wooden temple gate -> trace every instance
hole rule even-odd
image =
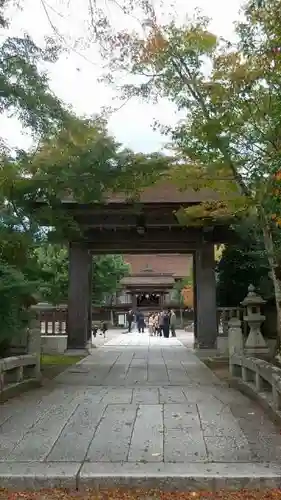
[[[218,197],[214,192],[206,191],[194,192],[196,191],[181,192],[170,183],[159,183],[145,190],[137,202],[128,201],[125,195],[120,194],[110,197],[106,203],[80,204],[70,199],[61,202],[61,209],[79,224],[82,236],[69,241],[69,294],[67,328],[69,349],[84,349],[91,334],[91,264],[92,254],[126,254],[185,253],[193,255],[194,289],[195,334],[198,346],[202,348],[212,348],[216,345],[217,331],[216,292],[214,245],[228,241],[232,234],[228,227],[216,226],[206,228],[202,227],[184,227],[180,225],[175,214],[181,208],[207,200],[213,200]]]

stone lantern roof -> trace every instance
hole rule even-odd
[[[242,306],[247,306],[251,305],[254,306],[258,306],[262,305],[266,303],[266,301],[260,297],[260,296],[255,293],[255,288],[251,283],[248,288],[248,294],[244,300],[241,303]]]

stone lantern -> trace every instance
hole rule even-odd
[[[265,321],[265,316],[261,314],[261,306],[267,302],[255,293],[255,287],[251,284],[248,289],[248,294],[244,300],[241,303],[242,306],[246,307],[246,313],[244,316],[244,320],[249,324],[250,331],[245,344],[245,352],[250,354],[261,353],[268,353],[269,351],[268,347],[264,338],[261,332],[261,324]]]

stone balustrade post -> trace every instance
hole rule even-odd
[[[280,394],[277,387],[277,382],[274,376],[273,375],[272,384],[272,400],[274,409],[279,412],[280,410]]]
[[[243,336],[241,325],[241,320],[237,317],[232,317],[229,321],[228,326],[229,324],[228,333],[228,344],[229,357],[230,359],[233,354],[242,354],[244,345]]]

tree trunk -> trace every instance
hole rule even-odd
[[[281,353],[281,298],[281,294],[280,283],[276,275],[276,269],[277,265],[275,257],[274,245],[271,232],[267,222],[263,220],[263,235],[265,248],[267,255],[270,269],[271,277],[273,283],[275,300],[276,305],[277,319],[276,329],[277,331],[276,342],[274,350],[273,357]]]

